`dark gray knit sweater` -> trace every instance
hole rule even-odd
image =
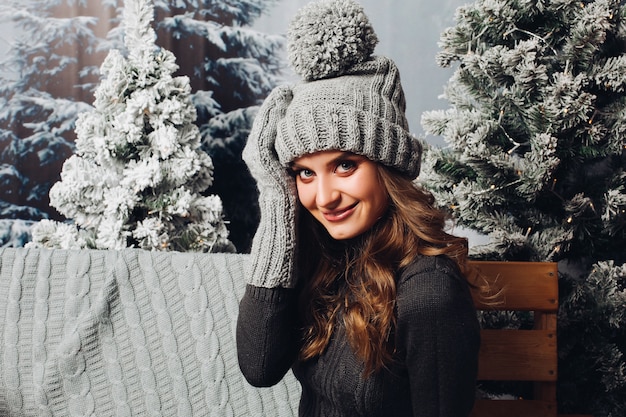
[[[474,401],[479,341],[479,328],[469,289],[453,262],[444,257],[421,257],[402,272],[397,287],[397,326],[395,330],[396,353],[389,369],[381,371],[366,379],[362,377],[363,365],[355,356],[346,340],[343,327],[337,330],[323,355],[314,360],[302,362],[296,360],[300,344],[296,306],[297,293],[293,290],[279,288],[271,289],[248,286],[241,302],[237,328],[237,341],[239,365],[247,380],[254,386],[271,386],[278,382],[291,367],[303,387],[299,410],[299,416],[402,416],[425,417],[468,417]]]

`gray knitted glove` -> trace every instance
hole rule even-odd
[[[253,240],[247,282],[253,286],[270,288],[279,287],[293,288],[295,284],[296,214],[297,205],[295,179],[287,172],[287,168],[279,163],[275,148],[278,122],[284,117],[288,105],[292,98],[292,93],[290,87],[282,86],[273,90],[264,102],[255,118],[252,129],[242,155],[256,181],[259,192],[260,223]]]

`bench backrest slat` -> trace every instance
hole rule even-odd
[[[493,288],[493,292],[504,289],[503,297],[498,300],[502,304],[496,305],[486,304],[479,299],[475,297],[475,306],[481,310],[539,311],[556,312],[558,308],[558,275],[556,263],[546,262],[508,262],[486,261],[471,261],[470,264],[478,268],[484,277]]]
[[[471,417],[552,417],[556,416],[556,408],[555,403],[543,401],[528,401],[506,400],[477,400],[474,407]]]
[[[556,381],[557,377],[556,365],[557,361],[556,342],[556,333],[549,330],[490,330],[484,329],[481,333],[482,344],[479,359],[479,380],[511,381]]]
[[[530,399],[506,400],[479,399],[470,417],[557,417],[556,395],[557,365],[557,341],[558,273],[557,264],[548,262],[518,262],[473,261],[469,263],[479,271],[477,285],[488,283],[493,298],[480,296],[474,290],[474,301],[477,309],[487,311],[530,311],[535,321],[532,329],[519,330],[515,329],[481,329],[481,346],[479,354],[478,381],[529,381],[533,383],[534,398]]]

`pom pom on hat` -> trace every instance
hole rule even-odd
[[[288,26],[288,57],[295,72],[307,81],[317,80],[341,75],[349,68],[370,58],[378,41],[377,37],[361,5],[352,0],[318,0],[303,7]]]

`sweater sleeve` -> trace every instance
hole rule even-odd
[[[236,333],[236,341],[239,366],[245,378],[251,385],[259,387],[268,387],[276,384],[283,378],[294,362],[299,350],[299,332],[297,327],[296,290],[278,287],[274,288],[266,288],[247,285],[243,298],[240,302]]]
[[[414,417],[467,417],[473,406],[475,395],[480,332],[476,314],[467,282],[463,279],[454,263],[445,257],[423,257],[403,273],[398,290],[398,304],[397,347],[403,351],[409,376],[413,413]]]

